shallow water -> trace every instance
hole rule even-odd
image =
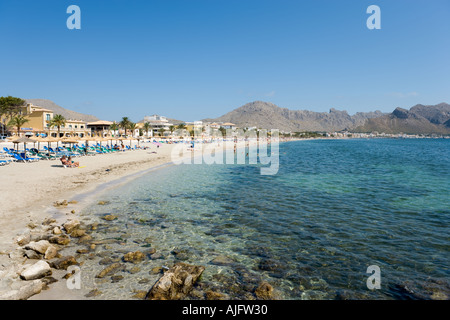
[[[250,299],[256,286],[264,279],[274,287],[278,299],[405,299],[450,297],[449,264],[450,239],[449,235],[450,209],[450,140],[426,139],[403,140],[375,139],[370,140],[318,140],[284,143],[280,144],[280,169],[276,176],[262,176],[258,165],[181,165],[150,172],[101,196],[81,214],[87,223],[100,222],[99,228],[91,234],[96,240],[107,239],[106,243],[97,245],[96,254],[85,261],[82,267],[83,283],[87,288],[98,288],[102,293],[98,299],[131,299],[135,290],[148,290],[161,275],[152,269],[182,261],[207,266],[192,299],[199,298],[201,293],[210,290],[221,292],[231,299]],[[93,276],[106,266],[98,263],[106,257],[117,261],[128,251],[156,249],[152,258],[135,265],[127,263],[127,271],[119,272],[123,280],[97,279]],[[366,271],[369,265],[378,265],[381,271],[381,289],[372,291],[367,288],[366,281],[370,275]],[[118,220],[107,222],[100,218],[107,213],[118,215]],[[105,205],[97,205],[98,200],[107,201]]]

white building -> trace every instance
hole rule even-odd
[[[150,129],[148,135],[151,136],[159,135],[162,129],[163,130],[165,134],[163,135],[167,135],[170,134],[170,128],[173,124],[168,121],[166,117],[161,116],[157,115],[154,115],[150,116],[145,116],[142,125],[146,123],[147,121],[150,125]]]

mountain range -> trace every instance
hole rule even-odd
[[[239,127],[256,127],[266,129],[277,128],[281,131],[290,131],[294,132],[305,131],[338,131],[352,128],[363,125],[367,119],[379,117],[384,115],[381,111],[367,112],[359,112],[352,116],[345,111],[340,111],[333,108],[328,112],[317,112],[305,110],[292,110],[285,108],[281,108],[271,103],[260,101],[256,101],[247,104],[215,119],[206,119],[203,121],[216,122],[230,122],[235,124]]]
[[[443,134],[450,134],[450,105],[445,103],[434,105],[416,105],[409,110],[397,108],[390,114],[379,111],[369,112],[359,112],[351,116],[345,111],[339,111],[333,108],[328,112],[316,112],[305,110],[292,110],[285,108],[281,108],[271,103],[259,101],[255,101],[247,104],[215,119],[203,119],[209,122],[230,122],[235,124],[239,127],[255,127],[267,129],[277,128],[281,131],[299,132],[304,131],[324,131],[328,132],[346,130],[354,132],[374,132],[418,134],[428,134],[432,133]]]
[[[231,122],[242,128],[251,127],[270,129],[274,128],[289,132],[314,131],[329,132],[347,130],[354,132],[373,132],[419,134],[450,134],[450,104],[442,103],[435,105],[426,105],[418,104],[409,109],[397,108],[391,113],[384,113],[380,111],[368,112],[358,112],[352,116],[345,111],[341,111],[331,108],[329,112],[317,112],[305,110],[292,110],[285,108],[281,108],[272,103],[260,101],[254,101],[231,111],[220,117],[203,119],[204,122]],[[81,120],[89,122],[99,120],[96,116],[79,113],[62,107],[49,100],[43,99],[26,99],[26,102],[51,110],[56,114],[62,114],[66,119]],[[172,119],[167,119],[172,123],[177,124],[183,121]]]
[[[424,134],[430,134],[434,133],[439,134],[450,134],[450,105],[445,103],[441,103],[436,105],[423,105],[419,104],[414,106],[408,110],[401,108],[396,108],[392,113],[367,120],[364,125],[354,128],[353,132],[375,132],[373,131],[388,133]]]
[[[53,101],[45,99],[24,99],[27,103],[31,103],[34,105],[53,111],[54,114],[59,114],[63,116],[67,119],[74,120],[80,120],[88,122],[94,122],[100,120],[96,116],[90,115],[85,114],[73,111],[62,107],[54,103]]]

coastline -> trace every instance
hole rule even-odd
[[[17,242],[18,237],[31,234],[36,237],[48,236],[52,232],[46,229],[45,220],[53,219],[59,227],[69,220],[81,219],[78,214],[96,197],[112,188],[125,184],[137,176],[175,164],[171,161],[171,152],[175,144],[163,144],[158,148],[149,144],[151,150],[141,150],[121,152],[114,154],[97,155],[92,157],[85,156],[77,159],[84,168],[63,168],[58,160],[50,161],[42,160],[36,163],[18,163],[2,168],[1,174],[8,183],[0,185],[0,192],[8,201],[1,201],[3,209],[0,215],[0,281],[13,274],[16,278],[20,272],[32,260],[20,259],[19,266],[17,256],[13,253],[21,249]],[[40,292],[27,298],[36,300],[81,299],[86,299],[84,290],[68,290],[64,281],[58,281]],[[54,203],[65,201],[70,203],[69,207],[55,208]],[[56,270],[54,274],[56,278],[62,279],[67,272]],[[185,153],[181,159],[189,157],[193,159],[200,154]],[[233,148],[233,144],[220,144],[224,151]],[[238,150],[246,146],[243,142],[238,142]],[[0,300],[6,290],[0,286]],[[189,144],[184,144],[187,149]]]
[[[10,292],[4,285],[12,285],[7,276],[17,276],[21,268],[17,269],[18,260],[14,253],[18,248],[17,238],[25,234],[44,232],[41,225],[45,219],[56,219],[60,225],[68,219],[78,219],[77,212],[82,210],[87,201],[82,201],[67,208],[71,212],[66,212],[57,209],[52,205],[57,201],[71,201],[92,195],[97,195],[100,187],[102,192],[117,184],[125,183],[134,176],[145,173],[170,164],[172,145],[163,144],[159,149],[152,145],[150,150],[141,150],[121,152],[114,154],[97,155],[92,157],[84,157],[76,159],[85,168],[63,168],[59,160],[49,161],[42,160],[36,163],[16,163],[0,169],[0,173],[6,182],[0,186],[0,191],[2,195],[0,219],[0,282],[1,280],[0,293]],[[62,288],[56,284],[51,286],[51,290],[46,290],[34,296],[35,299],[82,299],[81,295],[73,290],[73,294],[67,295],[67,288]],[[64,295],[58,288],[65,289]]]

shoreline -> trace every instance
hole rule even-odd
[[[147,154],[155,155],[147,150],[127,151],[123,153],[99,155],[77,159],[83,167],[86,163],[86,168],[62,168],[59,160],[51,161],[42,160],[37,163],[24,164],[20,163],[9,165],[15,168],[2,168],[2,173],[9,169],[11,182],[7,190],[4,185],[0,187],[0,192],[6,194],[10,200],[15,192],[17,198],[23,197],[24,201],[18,203],[11,200],[2,204],[7,209],[1,212],[0,233],[0,281],[5,277],[5,273],[11,276],[11,267],[17,263],[17,257],[13,257],[16,250],[21,249],[17,242],[18,238],[28,234],[39,237],[49,236],[49,231],[45,230],[44,221],[52,218],[60,228],[64,222],[73,219],[80,219],[79,212],[86,208],[92,200],[111,189],[127,183],[138,176],[176,164],[171,159],[171,150],[177,144],[163,144],[158,150],[156,157],[146,158]],[[65,281],[58,281],[45,290],[31,296],[30,299],[87,299],[77,290],[68,290],[65,285]],[[27,176],[29,188],[25,189],[19,187],[23,182],[19,179],[14,179],[16,174],[21,178],[28,174],[21,169],[30,170],[35,176]],[[55,202],[61,201],[74,202],[67,208],[71,213],[54,207]],[[181,159],[188,158],[192,160],[199,155],[186,151]],[[221,142],[224,151],[233,148],[234,144],[227,145]],[[17,277],[20,272],[16,267],[12,272]],[[62,278],[66,274],[56,271],[58,278]],[[43,173],[49,176],[42,181],[39,177]],[[27,265],[27,260],[20,259],[23,264],[21,270]],[[13,191],[21,189],[23,190],[22,194]],[[2,289],[0,286],[0,300],[2,295]],[[53,179],[49,184],[46,179]],[[41,193],[35,191],[43,189]],[[186,149],[190,144],[185,144]],[[248,145],[242,145],[239,149]]]
[[[0,185],[0,192],[3,196],[0,226],[0,286],[0,295],[9,291],[4,284],[13,286],[14,282],[9,277],[18,278],[18,261],[27,262],[22,259],[17,259],[14,253],[20,247],[17,242],[18,237],[28,234],[45,233],[42,229],[42,222],[51,218],[60,221],[59,226],[69,218],[79,218],[78,213],[87,204],[89,197],[98,195],[111,187],[125,183],[137,175],[143,174],[171,164],[170,157],[171,145],[163,145],[159,148],[151,146],[151,151],[147,150],[128,151],[114,154],[97,155],[93,157],[82,157],[77,159],[84,168],[63,168],[58,160],[51,161],[43,160],[36,163],[17,163],[11,164],[7,167],[2,167],[0,172],[7,182]],[[71,201],[77,199],[82,199],[79,204],[70,205],[71,214],[57,209],[52,205],[57,201]],[[34,297],[39,299],[40,295],[47,295],[52,292],[51,296],[55,299],[60,298],[58,286],[54,289],[43,291]],[[79,293],[72,297],[65,297],[69,299],[80,299]],[[156,154],[151,152],[157,150]]]

